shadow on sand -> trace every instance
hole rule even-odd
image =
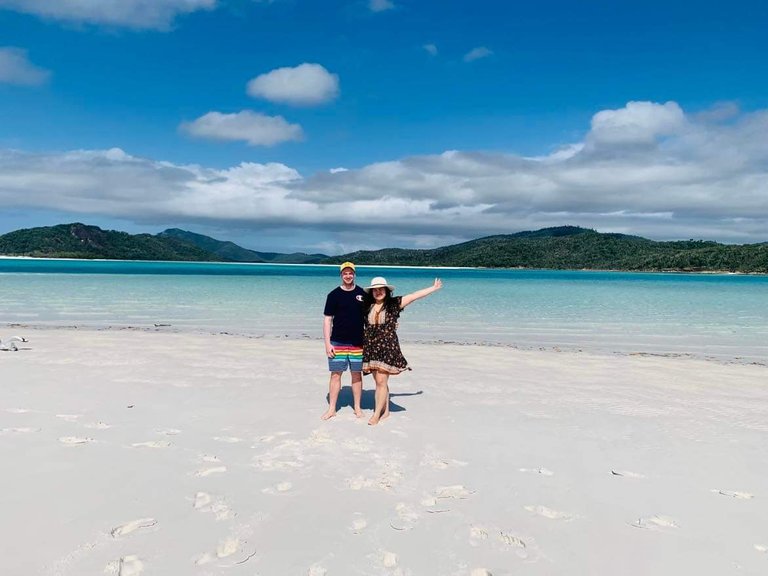
[[[345,407],[353,408],[353,400],[351,386],[342,386],[339,395],[337,409],[341,409]],[[419,391],[406,393],[396,393],[390,392],[390,400],[389,404],[390,412],[395,412],[406,411],[406,408],[392,401],[394,397],[409,396],[416,396],[424,393],[420,389]],[[364,390],[362,394],[361,403],[362,410],[374,410],[375,402],[374,390]],[[330,400],[326,393],[326,401]]]

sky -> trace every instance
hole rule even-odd
[[[768,242],[768,3],[761,0],[640,2],[543,0],[537,2],[432,0],[0,0],[0,234],[22,228],[77,222],[134,233],[182,228],[263,251],[340,253],[388,247],[432,248],[490,235],[572,225],[663,240],[702,239],[736,243]]]

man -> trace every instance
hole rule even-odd
[[[355,284],[355,265],[351,262],[344,262],[340,267],[341,285],[328,294],[325,305],[323,331],[326,353],[331,374],[329,385],[329,408],[320,418],[326,420],[336,415],[336,407],[341,386],[341,375],[348,367],[351,373],[351,384],[355,416],[362,417],[361,403],[362,389],[363,304],[365,291]]]

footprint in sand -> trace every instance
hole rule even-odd
[[[84,424],[84,427],[90,429],[94,429],[103,430],[111,428],[112,426],[103,422],[99,421],[100,422],[95,422]]]
[[[308,440],[307,443],[312,446],[334,444],[335,440],[331,436],[329,432],[325,429],[317,429],[312,431]]]
[[[765,545],[755,544],[754,547],[755,550],[762,553],[768,553],[768,546]]]
[[[382,471],[380,476],[379,485],[383,489],[387,490],[392,488],[399,483],[399,481],[403,479],[404,475],[401,465],[395,462],[385,461],[382,466]]]
[[[79,414],[57,414],[56,417],[68,422],[75,422],[83,415]]]
[[[473,546],[477,546],[482,541],[488,540],[489,536],[488,530],[484,527],[475,525],[471,525],[469,529],[470,544]]]
[[[200,462],[209,463],[218,463],[222,461],[217,457],[213,455],[207,455],[203,454],[199,456],[199,460]]]
[[[360,476],[356,476],[358,477],[349,478],[345,480],[347,487],[352,490],[356,490],[369,489],[374,488],[378,486],[378,482],[372,479]]]
[[[110,533],[113,538],[119,538],[140,529],[156,526],[157,522],[154,518],[142,518],[125,523],[112,529]]]
[[[68,445],[78,445],[96,442],[93,438],[85,437],[65,436],[67,437],[59,437],[59,441],[63,444]]]
[[[531,551],[527,542],[518,536],[500,530],[497,539],[502,544],[502,548],[506,551],[512,551],[519,558],[525,560],[531,560],[531,554],[536,555],[537,553],[535,546]]]
[[[210,494],[203,492],[197,492],[194,498],[193,505],[194,509],[207,513],[209,512],[214,514],[217,521],[232,519],[235,515],[226,503],[225,503],[223,498],[219,497],[214,498]]]
[[[40,432],[42,428],[22,427],[16,427],[14,428],[6,428],[0,429],[0,435],[9,434],[22,434]]]
[[[434,493],[437,499],[465,499],[473,493],[475,493],[462,485],[454,485],[450,486],[437,486]]]
[[[647,477],[643,474],[630,471],[620,470],[611,470],[612,475],[616,476],[640,479]]]
[[[217,558],[222,558],[230,556],[235,553],[238,549],[240,544],[239,539],[235,538],[232,538],[221,541],[218,546],[217,545],[216,554]]]
[[[648,517],[639,517],[636,521],[630,522],[630,525],[637,528],[652,529],[679,528],[675,520],[670,517],[659,515]]]
[[[360,534],[366,529],[368,525],[367,521],[360,513],[356,513],[356,517],[352,520],[349,530],[354,534]]]
[[[425,457],[420,464],[423,466],[427,466],[431,467],[435,469],[442,470],[447,469],[453,467],[461,467],[469,464],[466,462],[453,459],[449,459],[434,457]]]
[[[397,518],[389,522],[391,527],[396,530],[409,530],[413,528],[413,524],[418,520],[419,516],[409,505],[401,502],[396,505],[395,510]]]
[[[370,478],[359,476],[345,479],[346,486],[352,490],[372,489],[374,490],[389,491],[398,484],[403,475],[399,469],[390,467],[388,464],[385,464],[385,469],[380,473],[378,478]]]
[[[326,576],[327,570],[323,567],[319,565],[312,565],[309,569],[307,573],[308,576]]]
[[[229,436],[226,436],[222,437],[215,437],[212,439],[223,443],[238,443],[243,441],[243,439],[238,437]]]
[[[171,446],[171,442],[167,441],[148,441],[144,442],[134,443],[130,445],[133,447],[137,447],[156,448],[154,449],[161,448],[167,448]]]
[[[117,576],[139,576],[143,571],[143,562],[135,555],[127,555],[107,565],[104,572],[108,574],[113,574]]]
[[[194,498],[194,502],[193,507],[199,510],[204,509],[210,505],[212,501],[212,497],[208,493],[202,492],[197,492]]]
[[[524,509],[539,516],[549,519],[564,520],[569,520],[573,518],[571,515],[540,505],[532,505],[528,506],[525,506]]]
[[[203,565],[219,559],[228,557],[236,553],[240,546],[240,540],[234,536],[221,541],[218,545],[215,552],[211,553],[205,553],[197,557],[195,561],[195,565]]]
[[[284,481],[272,487],[269,487],[262,490],[263,493],[270,494],[289,492],[292,488],[292,483],[288,481]]]
[[[753,494],[745,492],[733,491],[713,489],[712,488],[711,492],[730,497],[738,499],[751,499],[754,497]]]
[[[514,550],[517,556],[524,559],[528,557],[527,544],[523,539],[511,533],[496,529],[492,530],[483,526],[475,525],[470,525],[469,541],[470,545],[476,547],[485,542],[491,543],[490,534],[492,531],[497,533],[496,541],[501,544],[503,550]]]
[[[227,470],[226,466],[218,466],[216,467],[211,467],[198,470],[193,474],[197,477],[206,477],[214,474],[218,474],[226,472]]]
[[[517,548],[525,549],[527,547],[525,541],[518,537],[514,535],[500,531],[498,539],[503,544],[510,547]]]
[[[298,460],[277,460],[267,457],[260,457],[251,465],[254,467],[264,471],[272,471],[302,468],[304,465],[302,461]]]
[[[397,567],[399,560],[397,554],[387,551],[383,551],[381,555],[381,565],[387,568],[393,568]]]
[[[554,474],[553,472],[543,467],[537,468],[520,468],[519,471],[524,473],[528,473],[539,474],[543,476],[553,476]]]
[[[434,508],[438,503],[438,499],[434,496],[427,496],[420,501],[420,504],[424,507],[428,508],[425,512],[432,514],[442,513],[446,512],[450,512],[450,509],[443,507],[438,509]]]

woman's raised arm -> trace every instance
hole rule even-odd
[[[414,301],[425,297],[433,293],[442,288],[442,282],[438,277],[434,281],[433,285],[406,295],[402,296],[400,308],[402,309]]]

